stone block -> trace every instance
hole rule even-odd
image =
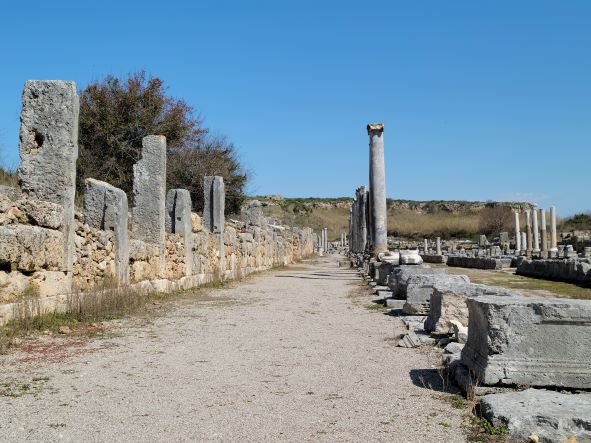
[[[60,205],[63,210],[63,240],[61,258],[61,271],[71,272],[73,267],[74,235],[74,205],[76,178],[76,162],[78,155],[78,128],[79,102],[75,82],[63,81],[34,81],[28,80],[23,89],[19,149],[21,160],[17,173],[21,190],[26,198],[50,202]]]
[[[57,230],[61,230],[64,226],[64,210],[62,205],[51,202],[28,198],[21,198],[16,203],[17,207],[23,214],[26,219],[24,222],[30,224]]]
[[[463,327],[468,327],[468,308],[465,301],[469,297],[476,297],[486,295],[511,296],[521,295],[519,292],[499,287],[471,283],[463,285],[457,285],[451,288],[441,287],[435,287],[431,296],[430,308],[428,318],[425,324],[425,329],[436,334],[447,334],[452,332],[453,328],[453,322],[457,320]]]
[[[408,277],[406,283],[406,302],[403,308],[403,312],[407,314],[427,314],[429,311],[430,300],[435,288],[442,290],[449,290],[453,291],[455,287],[468,284],[470,281],[468,277],[463,275],[420,274]]]
[[[400,265],[419,265],[423,263],[423,261],[420,255],[418,250],[401,250],[400,253]]]
[[[591,442],[591,394],[587,393],[572,394],[538,389],[528,389],[524,391],[485,395],[481,402],[481,409],[484,416],[496,427],[507,425],[509,436],[527,441],[530,436],[537,436],[540,442]]]
[[[521,297],[484,296],[467,299],[469,314],[469,331],[467,343],[462,353],[462,361],[483,384],[492,385],[498,384],[509,385],[549,386],[585,389],[591,389],[591,302],[586,300],[556,299],[537,299]]]
[[[133,167],[134,176],[133,185],[132,232],[134,238],[149,243],[159,245],[162,252],[164,248],[165,231],[166,167],[166,137],[157,135],[151,135],[143,138],[141,159]]]
[[[393,270],[396,266],[388,262],[375,262],[374,267],[374,278],[378,285],[386,285],[388,280],[389,275]]]
[[[263,220],[262,205],[258,200],[254,200],[247,203],[242,209],[242,217],[244,221],[247,225],[254,226],[263,226]]]
[[[129,245],[128,222],[128,202],[126,193],[122,190],[102,181],[89,178],[85,180],[84,209],[85,222],[88,226],[105,231],[113,231],[115,238],[115,269],[117,281],[121,284],[127,284],[129,281]]]
[[[63,234],[58,231],[37,226],[21,225],[11,225],[9,226],[0,226],[0,265],[9,265],[19,271],[30,272],[44,270],[58,271],[62,270],[64,249],[63,244]]]
[[[447,269],[443,268],[431,268],[426,265],[400,265],[399,267],[394,267],[388,278],[388,286],[393,293],[393,297],[400,298],[406,298],[406,285],[407,281],[411,276],[423,274],[425,275],[438,274],[440,275],[447,274]]]

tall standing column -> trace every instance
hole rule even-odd
[[[557,241],[556,220],[556,210],[555,206],[550,207],[551,225],[551,250],[553,251],[557,251]]]
[[[526,251],[527,247],[527,236],[526,232],[521,232],[521,244],[522,248],[521,251]]]
[[[424,254],[428,254],[429,253],[428,250],[428,240],[426,238],[423,240],[423,244]]]
[[[436,255],[442,255],[441,246],[441,241],[440,237],[436,237]]]
[[[530,254],[533,248],[532,236],[531,219],[530,221],[531,215],[531,211],[532,210],[528,209],[525,211],[526,221],[527,243],[527,253]]]
[[[520,225],[519,212],[517,211],[516,210],[514,214],[515,218],[515,240],[516,244],[515,249],[515,254],[518,255],[521,249],[521,244]]]
[[[540,249],[539,239],[538,218],[538,212],[536,207],[535,206],[532,210],[533,218],[533,243],[534,241],[533,248],[534,252],[539,253]]]
[[[324,247],[326,252],[330,251],[329,250],[328,243],[328,228],[324,228]]]
[[[547,234],[546,217],[545,209],[541,208],[539,210],[539,214],[541,226],[541,250],[544,257],[545,258],[547,258],[548,244]]]
[[[370,193],[372,217],[372,231],[373,239],[371,252],[375,255],[383,252],[387,252],[388,248],[387,241],[387,215],[386,194],[385,173],[384,150],[383,134],[384,128],[384,124],[368,124],[367,128],[370,141]]]

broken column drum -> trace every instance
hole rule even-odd
[[[368,124],[367,128],[370,141],[370,190],[372,233],[372,251],[374,255],[388,250],[387,239],[387,213],[385,176],[384,143],[383,138],[384,124]]]

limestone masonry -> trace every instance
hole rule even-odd
[[[49,311],[63,305],[65,296],[71,292],[93,291],[98,288],[131,286],[143,291],[185,289],[216,280],[235,279],[275,266],[288,264],[313,254],[315,245],[313,232],[307,228],[302,229],[273,225],[264,221],[259,204],[252,203],[245,210],[245,220],[226,221],[224,215],[224,186],[222,177],[205,177],[205,210],[203,216],[192,212],[189,191],[181,189],[166,190],[166,139],[158,134],[143,138],[141,159],[133,166],[132,210],[128,212],[128,197],[123,191],[109,184],[92,178],[85,181],[84,208],[74,208],[78,121],[78,98],[74,82],[56,81],[28,81],[24,88],[20,135],[21,164],[18,170],[20,189],[0,187],[0,303],[0,325],[14,316],[13,302],[27,295],[39,298],[43,311]]]

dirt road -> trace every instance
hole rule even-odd
[[[71,336],[43,338],[46,347],[27,346],[21,351],[0,357],[1,383],[0,441],[315,441],[464,442],[461,426],[463,410],[455,409],[433,389],[439,382],[432,353],[395,347],[394,336],[402,330],[400,320],[372,307],[371,297],[360,294],[359,278],[352,271],[338,268],[336,258],[327,258],[286,269],[265,273],[207,294],[175,301],[164,314],[152,319],[137,318],[108,323],[110,332],[105,337],[81,340]]]

